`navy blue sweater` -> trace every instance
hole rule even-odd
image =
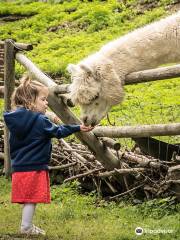
[[[76,132],[80,131],[80,125],[56,125],[51,122],[44,114],[33,112],[22,107],[17,109],[16,111],[8,112],[4,112],[4,119],[7,126],[10,132],[10,154],[11,158],[12,172],[28,171],[39,170],[47,170],[51,155],[52,146],[51,142],[51,138],[63,138],[68,136]]]

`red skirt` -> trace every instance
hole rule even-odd
[[[42,171],[21,172],[14,172],[12,175],[12,187],[11,202],[14,203],[50,203],[51,199],[50,194],[50,189],[49,172],[44,170],[40,170]]]

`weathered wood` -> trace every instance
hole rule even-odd
[[[134,126],[114,127],[96,127],[93,131],[94,134],[98,137],[104,137],[121,138],[140,137],[159,136],[164,136],[179,135],[180,133],[180,123],[173,123],[171,124],[160,124],[148,125]]]
[[[15,67],[14,48],[13,41],[9,39],[5,41],[5,53],[4,66],[5,64],[4,71],[4,110],[7,111],[11,109],[11,96],[14,90],[15,84]],[[5,174],[7,178],[10,176],[11,170],[10,155],[9,136],[9,132],[7,127],[5,124],[4,133],[4,152],[5,156],[4,157],[5,161],[4,162]]]
[[[105,145],[106,146],[111,148],[117,151],[120,150],[121,146],[119,142],[117,142],[114,140],[110,138],[105,137],[100,139],[102,140],[102,141]]]
[[[168,171],[169,173],[175,171],[179,171],[180,173],[180,165],[175,166],[171,167],[168,169]]]
[[[100,177],[109,177],[117,173],[118,171],[118,173],[123,175],[130,174],[138,173],[143,172],[149,170],[145,168],[130,168],[128,169],[116,169],[112,171],[100,173],[99,172],[97,176]]]
[[[70,84],[60,84],[62,85],[57,85],[54,89],[54,93],[57,94],[62,94],[69,93],[69,88]]]
[[[64,182],[72,181],[72,180],[84,177],[85,176],[90,175],[96,172],[105,169],[101,167],[102,168],[91,170],[87,172],[73,176],[64,180]]]
[[[121,197],[130,193],[144,186],[145,183],[142,184],[131,189],[127,191],[116,195],[108,198],[111,200],[112,200],[116,198]]]
[[[29,51],[33,49],[33,48],[32,44],[16,43],[14,43],[15,48],[18,50],[24,50]]]
[[[112,192],[115,193],[119,192],[118,191],[110,182],[107,178],[107,181],[105,178],[104,181]]]
[[[171,183],[180,184],[180,180],[167,180],[166,183]]]
[[[84,154],[91,154],[87,151],[76,149],[75,149],[71,148],[73,149],[63,148],[63,150],[71,153],[74,152]]]
[[[24,50],[29,51],[33,49],[33,48],[32,44],[28,44],[15,42],[13,40],[12,44],[13,43],[15,49],[22,50]],[[0,41],[0,45],[1,45],[5,44],[6,41]]]
[[[180,77],[180,64],[176,65],[167,67],[162,67],[154,69],[147,70],[136,72],[134,72],[126,76],[125,80],[125,84],[127,85],[132,84],[146,82],[160,80],[168,79],[173,78]]]
[[[81,124],[80,120],[72,113],[62,101],[62,100],[57,97],[54,93],[53,89],[56,85],[53,81],[40,71],[27,57],[20,53],[17,53],[16,56],[17,61],[23,65],[36,79],[48,87],[49,87],[50,93],[49,92],[48,102],[50,107],[64,123],[69,124]],[[114,168],[114,167],[118,168],[119,166],[119,161],[113,153],[108,149],[104,150],[103,144],[96,138],[92,132],[86,133],[79,132],[74,134],[80,139],[82,143],[86,144],[92,152],[94,152],[97,158],[106,168],[110,170]]]
[[[73,166],[77,164],[77,162],[73,162],[73,163],[66,164],[58,166],[48,166],[48,169],[51,170],[62,170]]]
[[[4,86],[0,86],[0,98],[4,98]]]
[[[0,152],[0,160],[4,161],[4,153]]]
[[[176,166],[169,167],[168,172],[168,179],[176,180],[180,179],[180,165],[176,165]]]
[[[3,86],[4,84],[4,43],[1,43],[0,41],[0,81],[3,81]]]
[[[65,84],[57,85],[57,84],[53,86],[52,85],[51,89],[54,93],[55,94],[60,96],[61,98],[61,94],[66,94],[70,92],[69,88],[70,86],[70,84]]]
[[[159,169],[161,167],[167,168],[167,166],[162,164],[156,160],[155,161],[148,158],[144,156],[135,154],[133,155],[132,153],[128,153],[126,152],[122,155],[122,159],[123,158],[129,161],[134,163],[138,163],[138,165],[142,167],[143,165],[143,167],[147,166],[151,166],[150,167]]]
[[[35,67],[35,64],[30,61],[26,56],[20,53],[16,53],[15,58],[16,56],[16,60],[24,66],[29,72],[32,76],[33,76],[39,81],[46,86],[53,89],[54,91],[54,87],[58,85],[56,83],[51,80],[53,79],[51,79],[41,71],[40,70],[36,65]]]

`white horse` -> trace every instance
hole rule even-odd
[[[153,23],[129,33],[122,37],[109,43],[101,48],[98,52],[86,58],[77,64],[78,65],[69,64],[67,68],[71,75],[72,82],[70,86],[70,96],[72,103],[80,105],[82,112],[82,120],[87,125],[96,125],[108,112],[112,106],[121,103],[124,96],[123,87],[123,83],[126,75],[130,73],[155,67],[162,64],[175,62],[180,60],[180,12],[179,12],[159,21]]]

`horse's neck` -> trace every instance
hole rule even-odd
[[[167,20],[163,20],[159,22],[146,26],[128,34],[121,38],[111,42],[102,48],[99,53],[102,54],[113,62],[114,67],[118,73],[118,74],[122,73],[127,74],[131,72],[143,70],[155,67],[167,63],[171,63],[176,61],[180,61],[180,12],[175,18],[171,17]]]

